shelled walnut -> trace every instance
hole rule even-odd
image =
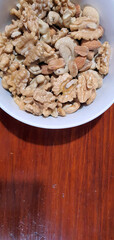
[[[15,18],[10,25],[6,26],[4,33],[0,33],[0,75],[2,78],[2,84],[4,88],[10,91],[14,100],[21,110],[24,110],[38,116],[42,115],[46,117],[50,116],[54,117],[63,116],[76,112],[83,103],[90,104],[93,102],[96,97],[96,90],[102,86],[103,82],[103,76],[109,73],[110,46],[108,42],[101,43],[100,38],[103,36],[104,30],[100,23],[100,19],[98,11],[94,8],[90,6],[86,6],[82,9],[80,5],[72,3],[70,0],[19,0],[17,6],[9,11]]]

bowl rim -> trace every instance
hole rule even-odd
[[[55,125],[51,126],[52,125],[48,126],[48,124],[44,124],[43,122],[43,126],[41,122],[37,124],[33,123],[30,123],[32,122],[28,120],[28,121],[25,120],[20,117],[21,116],[16,117],[16,115],[10,111],[4,106],[0,103],[0,108],[5,112],[16,120],[18,120],[18,121],[27,125],[40,128],[45,129],[52,129],[52,130],[56,129],[54,130],[59,129],[65,129],[77,127],[85,124],[90,122],[90,121],[94,120],[100,116],[105,112],[113,105],[114,101],[113,99],[109,104],[105,105],[104,109],[103,107],[101,111],[97,113],[93,116],[88,118],[88,119],[84,121],[82,120],[78,123],[76,125],[75,121],[74,124],[72,124],[71,126],[70,121],[64,126],[53,126]],[[40,116],[35,116],[38,117]],[[28,114],[30,114],[29,112]]]

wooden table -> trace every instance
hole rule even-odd
[[[113,208],[113,180],[114,174],[112,161],[114,156],[113,122],[114,116],[114,107],[112,106],[107,112],[95,120],[83,126],[65,130],[45,130],[32,127],[23,124],[15,120],[0,110],[0,166],[0,240],[90,240],[112,240],[114,231],[112,226]]]

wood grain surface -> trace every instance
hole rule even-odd
[[[15,120],[0,110],[0,197],[0,240],[78,240],[113,240],[114,234],[113,215],[114,197],[113,193],[114,181],[114,168],[113,164],[114,156],[114,127],[113,129],[114,110],[113,105],[108,111],[94,121],[79,127],[65,130],[44,130],[28,126]]]

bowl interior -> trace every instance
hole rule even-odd
[[[92,120],[100,115],[105,111],[112,105],[114,98],[114,66],[113,68],[114,60],[114,23],[113,19],[114,5],[114,1],[112,0],[108,1],[106,0],[82,0],[76,1],[74,0],[73,2],[82,4],[80,6],[89,5],[94,6],[98,10],[100,14],[101,19],[100,24],[104,27],[105,31],[102,41],[106,40],[110,42],[111,48],[111,52],[110,71],[108,75],[104,78],[104,82],[102,88],[97,91],[97,96],[95,100],[92,104],[88,106],[84,106],[75,113],[68,115],[64,118],[60,117],[56,118],[57,119],[50,117],[46,118],[34,116],[33,115],[20,110],[13,100],[10,93],[2,88],[1,83],[1,78],[0,81],[0,107],[10,115],[18,120],[30,125],[43,128],[54,129],[58,129],[72,127],[80,125]],[[9,23],[11,19],[10,20],[9,12],[10,8],[14,6],[17,1],[13,0],[0,0],[0,31],[4,30],[5,25]]]

